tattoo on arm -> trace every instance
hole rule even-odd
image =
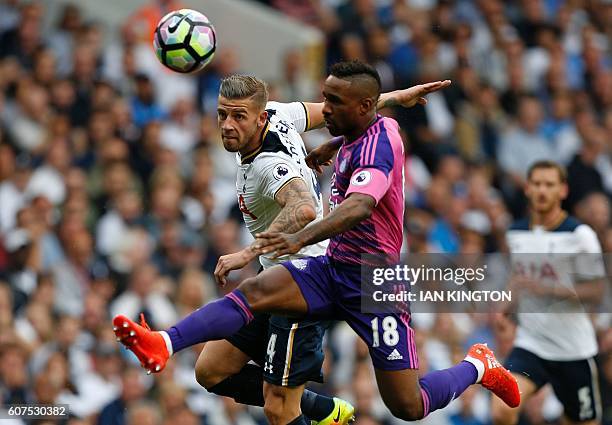
[[[382,94],[378,101],[376,106],[378,111],[379,110],[384,109],[384,108],[397,106],[400,104],[399,103],[395,97],[393,96],[393,92]]]
[[[286,183],[277,193],[275,199],[281,205],[282,209],[267,230],[268,231],[290,233],[294,233],[300,230],[310,222],[316,218],[316,211],[313,197],[305,182],[300,178],[293,178]]]

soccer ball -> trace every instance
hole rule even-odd
[[[185,73],[191,73],[202,69],[212,60],[216,49],[216,36],[214,28],[206,16],[196,11],[189,9],[181,9],[169,13],[161,19],[155,31],[153,44],[156,55],[162,64],[174,71]]]

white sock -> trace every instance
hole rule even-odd
[[[173,355],[173,349],[171,340],[167,332],[163,331],[159,331],[160,334],[163,338],[166,344],[167,349],[170,357],[171,356]]]
[[[482,361],[476,358],[469,356],[465,356],[464,360],[472,364],[476,368],[478,376],[477,377],[476,383],[480,383],[484,374],[485,370],[485,367]]]

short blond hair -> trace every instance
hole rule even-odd
[[[221,83],[219,95],[227,99],[251,99],[259,108],[264,109],[268,99],[268,91],[266,83],[262,80],[254,76],[242,75],[232,75],[225,78],[221,81]]]

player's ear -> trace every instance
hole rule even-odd
[[[268,114],[266,110],[264,110],[259,114],[257,123],[258,127],[264,127],[268,117]]]
[[[529,179],[527,179],[524,184],[523,191],[523,192],[527,199],[529,199],[530,191],[531,193],[530,188]]]
[[[367,98],[361,99],[360,108],[360,112],[365,115],[366,114],[370,112],[373,107],[375,107],[375,102],[373,98]]]
[[[567,197],[569,193],[569,189],[567,183],[563,183],[561,189],[560,196],[561,200],[565,200]]]

